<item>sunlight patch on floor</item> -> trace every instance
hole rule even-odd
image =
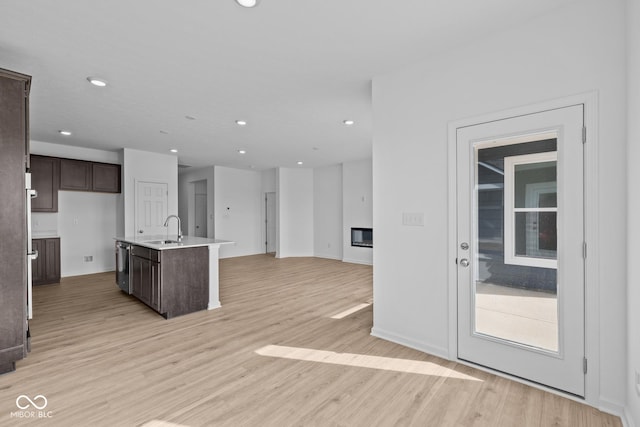
[[[330,317],[333,319],[341,319],[346,317],[371,305],[371,303],[362,303],[332,316]]]
[[[272,345],[269,345],[254,351],[261,356],[274,357],[295,360],[307,361],[384,370],[407,373],[411,373],[434,376],[446,377],[474,381],[483,381],[479,379],[456,371],[431,362],[375,356],[349,353],[338,353],[330,351],[318,350],[303,348]]]

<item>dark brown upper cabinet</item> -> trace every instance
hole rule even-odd
[[[116,164],[94,163],[92,165],[92,187],[93,191],[98,192],[121,193],[121,166]]]
[[[60,159],[60,190],[85,191],[92,191],[92,162],[78,160],[64,159]]]
[[[51,157],[32,155],[30,157],[31,187],[37,191],[37,197],[32,199],[32,212],[58,212],[58,196],[60,159]]]

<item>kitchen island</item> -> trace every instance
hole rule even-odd
[[[220,307],[218,263],[220,245],[235,244],[231,241],[185,236],[179,242],[177,238],[170,239],[165,236],[135,237],[116,237],[116,248],[128,247],[128,257],[117,256],[117,272],[121,271],[124,263],[127,267],[129,284],[128,292],[165,317],[169,318],[206,309],[210,310]]]

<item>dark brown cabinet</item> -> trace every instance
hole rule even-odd
[[[58,206],[59,173],[60,162],[59,158],[31,155],[31,167],[30,169],[32,182],[31,187],[37,191],[37,197],[32,199],[32,212],[58,212]]]
[[[0,69],[0,173],[2,185],[0,185],[0,234],[2,241],[0,248],[0,374],[15,370],[15,362],[25,357],[29,348],[27,314],[27,279],[26,275],[27,249],[25,173],[27,165],[28,143],[28,97],[31,78],[22,74]]]
[[[92,163],[92,190],[96,192],[121,193],[121,165],[101,163]]]
[[[130,272],[133,295],[165,317],[169,318],[206,309],[208,305],[209,291],[209,256],[207,247],[193,247],[159,251],[141,246],[133,245],[131,249],[131,259]]]
[[[160,311],[160,288],[161,284],[160,271],[160,256],[159,251],[137,246],[133,246],[131,256],[131,270],[132,294],[156,311]]]
[[[61,277],[60,268],[60,238],[47,238],[45,239],[33,239],[32,242],[33,249],[38,251],[38,257],[32,261],[33,281],[33,285],[39,285],[55,283],[59,283]]]
[[[99,192],[106,193],[121,193],[121,166],[117,164],[102,163],[37,155],[31,155],[32,188],[38,192],[38,197],[32,200],[32,212],[58,212],[58,190]]]
[[[60,159],[60,190],[83,191],[91,191],[92,187],[92,163],[86,161],[67,159]]]

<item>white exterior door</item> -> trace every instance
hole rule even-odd
[[[584,396],[584,277],[583,128],[583,105],[577,105],[457,129],[457,253],[458,293],[458,358],[580,396]]]
[[[164,223],[168,215],[168,184],[142,181],[136,181],[136,234],[141,235],[163,235],[167,234],[168,229],[164,227]]]

